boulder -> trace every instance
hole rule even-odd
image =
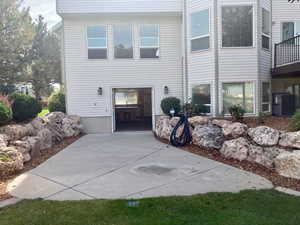
[[[243,137],[241,137],[239,138],[227,141],[225,141],[220,151],[220,152],[225,158],[232,159],[236,159],[240,161],[245,160],[248,158],[248,153],[251,145],[247,139]]]
[[[40,139],[40,150],[42,151],[46,149],[51,148],[53,144],[52,134],[50,130],[46,128],[45,128],[41,130],[40,130],[37,135]]]
[[[172,128],[169,117],[165,116],[163,116],[159,118],[156,124],[156,131],[155,131],[157,136],[163,139],[170,140],[170,136],[173,128]]]
[[[29,133],[28,129],[24,126],[20,125],[5,125],[7,126],[0,127],[0,133],[5,134],[8,136],[8,140],[11,141],[18,140],[28,135]]]
[[[31,160],[31,156],[28,152],[27,154],[23,154],[23,160],[24,164],[25,162],[29,162]]]
[[[223,120],[215,119],[213,121],[212,119],[212,124],[216,125],[222,128],[226,127],[231,124],[232,124],[232,122],[227,120]]]
[[[246,135],[247,133],[248,128],[247,125],[237,122],[233,123],[231,123],[223,126],[222,130],[225,136],[231,138],[236,138],[241,137]]]
[[[76,116],[69,116],[65,118],[64,118],[62,122],[62,129],[64,133],[64,137],[73,137],[77,136],[81,133],[82,127],[81,123],[80,122],[80,117]]]
[[[193,143],[198,146],[207,149],[220,149],[222,146],[225,139],[222,131],[220,127],[213,125],[201,126],[203,125],[198,125],[193,131],[192,135],[193,139]]]
[[[295,148],[300,149],[300,131],[296,132],[292,132],[282,133],[280,137],[279,144],[281,147],[290,148]]]
[[[277,172],[281,175],[289,178],[300,179],[300,150],[291,152],[286,151],[278,155],[275,159],[275,168]]]
[[[251,162],[255,162],[262,165],[266,167],[272,168],[273,166],[274,159],[273,155],[268,152],[266,152],[264,148],[259,146],[251,145],[250,144],[249,153],[248,151],[248,156],[247,160]]]
[[[196,127],[200,125],[207,125],[209,123],[209,119],[208,117],[200,116],[194,116],[196,117],[192,117],[188,119],[189,123],[192,127]]]
[[[37,132],[45,128],[45,123],[43,119],[38,117],[34,119],[33,119],[30,124],[31,124],[34,129],[35,129],[36,133],[34,136],[36,136]]]
[[[52,139],[54,143],[59,143],[64,139],[65,135],[63,128],[63,119],[67,117],[66,116],[64,113],[60,112],[54,112],[47,114],[44,118],[44,120],[46,124],[45,128],[49,129],[51,131],[52,135]]]
[[[4,134],[0,134],[0,149],[6,147],[7,147],[8,143],[8,136]]]
[[[261,127],[251,128],[248,130],[248,134],[255,143],[262,146],[274,146],[278,144],[280,133],[279,131],[269,127],[263,126],[259,126]]]
[[[24,168],[23,165],[23,160],[24,162],[23,156],[18,150],[12,147],[5,147],[7,148],[2,148],[0,151],[0,177],[5,175],[9,175],[21,170]]]
[[[37,132],[37,130],[33,127],[31,123],[27,123],[29,124],[24,125],[27,130],[28,130],[28,134],[27,135],[31,136],[35,136]]]
[[[31,137],[28,136],[28,137],[23,138],[22,140],[26,142],[27,142],[30,147],[30,154],[31,158],[38,158],[40,156],[41,152],[40,151],[42,142],[41,144],[41,138],[37,136]]]
[[[170,119],[170,123],[172,127],[175,127],[180,120],[180,117],[173,117]]]
[[[63,120],[66,116],[64,113],[60,112],[53,112],[48,114],[44,117],[44,121],[47,123],[54,124],[61,124]]]

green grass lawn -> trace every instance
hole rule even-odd
[[[49,114],[49,110],[47,109],[43,109],[38,115],[38,117],[44,117],[48,112]]]
[[[0,224],[3,225],[106,225],[211,225],[300,225],[300,198],[284,194],[270,190],[266,191],[245,191],[238,194],[222,193],[214,193],[189,197],[172,197],[141,200],[138,207],[128,207],[125,200],[108,201],[104,200],[82,201],[63,202],[35,200],[31,201],[24,201],[8,208],[0,209]]]

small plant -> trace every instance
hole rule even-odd
[[[179,113],[181,109],[180,100],[178,98],[174,97],[170,97],[163,99],[161,102],[161,108],[164,114],[167,115],[171,116],[170,114],[170,110],[173,109],[175,110],[175,114],[178,114]]]
[[[50,112],[61,112],[66,113],[65,95],[62,91],[54,93],[49,97],[48,102],[48,108]]]
[[[12,120],[12,110],[10,104],[5,103],[7,102],[2,102],[1,98],[0,101],[0,125],[3,125],[7,123]]]
[[[289,130],[294,132],[295,131],[299,131],[300,129],[300,110],[299,110],[296,112],[295,113],[291,119],[289,123]]]
[[[231,114],[233,121],[239,121],[239,122],[243,121],[244,113],[245,115],[245,110],[239,105],[234,105],[229,108],[229,113]]]
[[[17,122],[22,122],[31,119],[35,118],[38,114],[38,113],[42,111],[42,107],[40,103],[34,98],[30,96],[18,93],[15,93],[10,96],[10,100],[14,101],[13,102],[12,105],[13,119]]]

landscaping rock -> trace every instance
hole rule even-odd
[[[31,123],[27,123],[29,124],[24,125],[27,130],[28,130],[28,134],[27,135],[31,136],[35,136],[37,132],[37,130],[33,127]]]
[[[248,153],[250,148],[250,144],[249,142],[246,138],[242,137],[240,137],[240,138],[232,140],[226,141],[224,143],[220,151],[220,152],[225,158],[232,159],[236,159],[240,161],[245,160],[248,158]]]
[[[196,117],[192,117],[188,119],[189,123],[192,127],[196,127],[200,125],[207,125],[209,123],[209,119],[208,117],[198,116],[194,116]]]
[[[42,151],[46,149],[51,148],[53,144],[52,134],[50,130],[46,128],[45,128],[41,130],[40,130],[37,135],[40,139],[40,144],[41,142],[40,149]]]
[[[213,125],[209,125],[205,126],[197,125],[192,134],[193,139],[193,143],[198,146],[207,149],[220,149],[222,146],[225,139],[222,131],[220,127]]]
[[[8,143],[8,136],[4,134],[0,134],[0,149],[6,147],[7,147]]]
[[[241,137],[246,135],[247,133],[248,128],[247,125],[237,122],[233,123],[231,123],[223,126],[222,130],[225,136],[231,138],[236,138]]]
[[[8,140],[11,141],[18,140],[28,135],[29,134],[29,130],[24,126],[20,125],[5,125],[7,126],[0,127],[0,133],[5,134],[8,136]]]
[[[170,140],[170,136],[173,128],[172,128],[169,117],[165,116],[159,118],[156,124],[156,135],[161,138],[163,139]]]
[[[281,134],[280,140],[279,143],[280,146],[288,148],[295,148],[300,149],[300,131],[296,132],[289,132]]]
[[[248,153],[248,156],[247,160],[251,162],[255,162],[262,165],[266,167],[272,168],[273,166],[274,159],[273,155],[268,152],[265,151],[264,148],[260,147],[261,146],[250,145]]]
[[[34,119],[33,119],[30,124],[35,128],[36,131],[37,129],[37,132],[43,129],[44,127],[45,129],[45,124],[43,119],[38,117]]]
[[[173,117],[170,119],[170,123],[172,127],[175,127],[180,120],[180,117]]]
[[[7,148],[2,148],[0,151],[0,176],[9,175],[14,173],[23,169],[23,160],[24,162],[23,156],[18,150],[13,147],[5,147]]]
[[[222,120],[214,119],[216,120],[212,120],[212,124],[216,125],[222,128],[229,126],[231,123],[232,125],[232,122],[227,120]]]
[[[286,151],[278,155],[275,159],[275,168],[278,173],[283,176],[296,179],[300,179],[300,152],[299,150],[297,151],[290,152]]]
[[[33,137],[28,137],[30,136],[23,138],[22,140],[27,142],[30,147],[30,155],[32,159],[34,159],[40,157],[41,151],[40,153],[41,145],[41,138],[37,136]]]
[[[73,137],[77,136],[81,133],[82,127],[81,123],[80,122],[80,117],[76,116],[69,116],[65,118],[64,118],[62,122],[62,129],[64,133],[64,137]]]
[[[255,128],[251,128],[248,130],[248,134],[256,144],[263,146],[274,146],[278,144],[280,133],[278,130],[273,129],[269,127],[263,126],[262,126]]]

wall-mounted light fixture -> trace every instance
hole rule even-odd
[[[103,91],[102,87],[99,87],[97,91],[99,96],[102,96],[103,95]]]
[[[165,86],[164,89],[164,94],[167,95],[169,94],[169,90],[168,86]]]

